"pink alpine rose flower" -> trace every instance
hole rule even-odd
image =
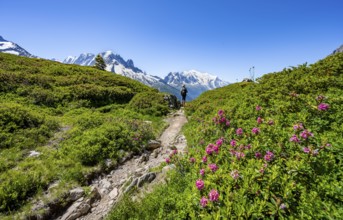
[[[236,131],[236,133],[239,137],[240,136],[243,134],[243,129],[242,128],[238,128]]]
[[[216,143],[217,146],[221,146],[223,143],[223,139],[221,138],[217,140]]]
[[[265,154],[264,159],[268,162],[270,162],[272,159],[273,161],[274,155],[271,151],[267,151],[266,156]]]
[[[168,165],[170,162],[170,158],[166,158],[165,161]]]
[[[206,149],[206,153],[209,155],[210,155],[214,152],[213,151],[212,147],[208,146]]]
[[[262,118],[260,117],[257,118],[257,123],[260,124],[262,123]]]
[[[291,142],[299,143],[300,141],[296,135],[294,133],[291,138],[288,140]]]
[[[207,206],[208,202],[208,200],[204,195],[200,200],[200,204],[203,208]]]
[[[260,129],[255,127],[252,129],[252,133],[256,134],[256,135],[260,133]]]
[[[205,163],[207,162],[207,157],[205,156],[203,157],[202,158],[202,162]]]
[[[217,169],[218,171],[218,166],[215,164],[209,164],[208,167],[212,170],[210,171],[215,172]]]
[[[199,178],[196,182],[196,187],[199,189],[197,190],[202,190],[204,187],[204,181],[200,179]]]
[[[298,123],[297,125],[296,123],[293,127],[294,130],[303,130],[304,128],[302,123]]]
[[[193,157],[191,157],[190,160],[191,163],[195,163],[196,159]]]
[[[304,153],[309,154],[311,150],[309,149],[311,148],[305,147],[304,146],[303,151]]]
[[[213,189],[212,189],[209,194],[209,197],[210,201],[215,202],[216,200],[217,202],[219,198],[219,194],[217,190]]]
[[[307,139],[310,137],[313,137],[314,136],[313,133],[312,133],[307,130],[303,130],[305,131],[301,132],[300,136],[302,137],[300,138]]]
[[[213,145],[212,150],[216,153],[218,154],[219,150],[219,147],[217,145]]]
[[[234,139],[230,141],[230,145],[234,147],[235,147],[237,143],[236,140],[235,141]]]
[[[318,110],[321,111],[327,111],[329,108],[330,107],[329,104],[324,103],[320,103],[317,107]]]
[[[205,175],[205,169],[201,169],[200,171],[200,175],[203,176]]]
[[[245,154],[242,152],[236,152],[236,157],[239,161],[240,159],[245,157]]]
[[[257,110],[255,111],[260,111],[261,110],[261,106],[257,105],[255,109]]]
[[[255,152],[255,157],[258,159],[262,158],[262,154],[259,152]]]

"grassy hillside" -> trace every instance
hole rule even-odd
[[[168,184],[160,187],[139,202],[133,202],[128,199],[114,209],[109,219],[229,219],[340,219],[343,215],[343,66],[343,52],[326,58],[312,65],[303,65],[285,69],[281,72],[266,74],[253,83],[245,82],[233,84],[222,88],[206,92],[187,106],[189,122],[184,131],[187,137],[189,152],[184,159],[174,155],[170,155],[170,161],[176,165],[176,170],[172,173]]]
[[[59,185],[49,191],[52,200],[58,197],[73,186],[86,184],[91,174],[107,168],[105,161],[110,161],[113,166],[123,157],[131,152],[136,153],[141,151],[148,140],[156,137],[164,127],[161,116],[167,114],[169,109],[163,98],[163,94],[134,80],[90,67],[83,67],[75,65],[66,65],[51,61],[21,57],[0,53],[0,219],[18,212],[29,212],[31,204],[38,200],[44,191],[53,183]],[[144,103],[144,106],[137,106],[136,103]]]

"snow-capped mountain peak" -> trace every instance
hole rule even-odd
[[[5,40],[1,35],[0,38],[0,52],[13,54],[21,56],[32,57],[36,57],[28,52],[24,49],[15,43],[14,43],[10,41]]]
[[[187,70],[189,71],[177,72],[170,72],[164,79],[165,82],[170,85],[179,89],[180,89],[183,84],[185,84],[187,88],[189,93],[190,99],[195,98],[205,91],[210,90],[228,85],[229,83],[222,80],[217,77],[206,72],[202,72],[195,70]]]
[[[172,72],[167,75],[164,79],[167,83],[173,85],[177,86],[181,86],[183,84],[195,86],[198,86],[196,85],[207,87],[207,89],[212,89],[224,86],[229,84],[229,83],[222,80],[217,77],[206,72],[202,72],[195,70],[187,70],[189,71],[177,72]]]

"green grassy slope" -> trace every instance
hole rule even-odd
[[[206,92],[189,104],[186,109],[189,121],[184,130],[188,140],[189,154],[183,160],[171,154],[171,163],[175,163],[177,169],[172,174],[168,185],[161,186],[140,202],[126,201],[114,209],[109,219],[229,219],[340,219],[343,214],[343,99],[343,52],[326,58],[310,66],[304,65],[286,69],[277,73],[266,74],[254,83],[243,82]],[[125,212],[128,207],[136,212]]]
[[[168,106],[163,99],[163,95],[155,90],[129,78],[88,67],[83,67],[75,65],[68,65],[46,60],[21,57],[0,53],[0,218],[13,215],[17,212],[28,212],[31,204],[28,199],[33,202],[38,199],[51,183],[59,183],[59,186],[52,189],[51,201],[75,185],[83,185],[88,181],[87,177],[90,173],[105,169],[105,159],[111,159],[113,165],[130,152],[139,153],[148,140],[157,136],[163,128],[162,116],[169,112]],[[31,151],[38,151],[39,156],[29,157]],[[138,110],[136,103],[145,103]]]

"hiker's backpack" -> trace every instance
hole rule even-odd
[[[184,86],[181,91],[181,95],[184,96],[186,95],[187,91],[187,90]]]

